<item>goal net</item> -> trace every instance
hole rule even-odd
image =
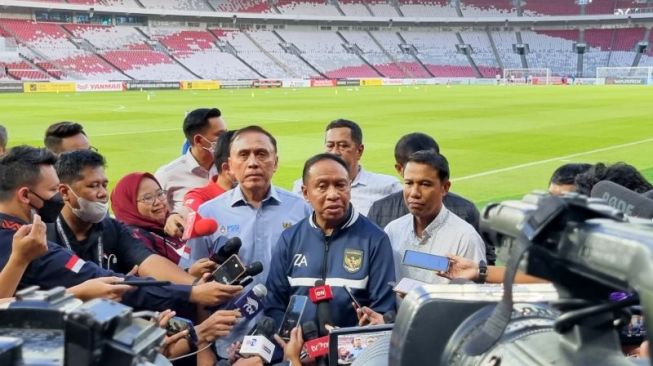
[[[597,67],[596,72],[597,84],[605,85],[603,84],[612,85],[616,84],[629,85],[651,85],[652,81],[653,67]]]
[[[503,73],[504,81],[509,84],[524,84],[543,85],[547,85],[551,83],[551,70],[548,68],[506,68]]]

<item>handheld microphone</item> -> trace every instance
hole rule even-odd
[[[332,291],[330,286],[325,284],[324,280],[317,280],[314,287],[309,290],[309,297],[313,303],[316,303],[317,307],[317,318],[319,326],[318,332],[320,336],[324,336],[328,335],[328,331],[325,326],[327,324],[332,324],[330,311],[329,302],[333,297]]]
[[[302,325],[302,329],[304,340],[305,340],[304,347],[306,351],[306,356],[312,359],[315,359],[318,364],[323,364],[325,361],[324,357],[329,355],[329,336],[318,337],[318,330],[315,322],[309,321],[311,322],[306,322]]]
[[[244,318],[250,320],[256,316],[259,312],[263,310],[262,300],[267,294],[267,288],[262,284],[258,284],[234,301],[232,306],[229,307],[232,309],[238,309]]]
[[[653,218],[653,200],[613,182],[609,181],[600,181],[592,187],[591,197],[604,199],[612,207],[621,211],[626,215],[631,216],[649,219]]]
[[[238,253],[242,245],[242,240],[238,237],[232,237],[227,240],[221,247],[210,256],[210,259],[217,264],[221,264],[227,260],[231,256]],[[217,244],[225,237],[219,237],[214,243],[214,249]]]
[[[216,221],[209,218],[205,219],[195,212],[191,212],[186,219],[186,224],[181,240],[186,241],[193,238],[210,235],[217,231],[218,225]]]
[[[260,357],[268,363],[272,362],[271,361],[274,353],[275,345],[269,340],[273,337],[275,325],[273,318],[263,316],[258,320],[255,327],[251,330],[249,334],[244,337],[239,353],[245,357],[256,356]]]
[[[245,287],[252,283],[254,279],[253,277],[261,273],[262,273],[264,267],[261,262],[258,261],[253,263],[247,267],[244,274],[242,275],[240,280],[235,284],[240,286]]]
[[[262,335],[267,337],[272,338],[275,332],[276,326],[274,320],[270,317],[266,316],[262,316],[257,320],[256,324],[250,331],[247,335],[251,336],[258,335]]]

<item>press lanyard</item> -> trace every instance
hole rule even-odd
[[[165,245],[174,250],[178,255],[183,256],[184,246],[185,245],[182,245],[178,248],[177,248],[170,243],[167,238],[164,237],[153,232],[150,232],[150,234],[159,238],[162,240],[163,240],[164,245]]]
[[[74,252],[71,246],[68,238],[64,231],[63,227],[61,223],[61,218],[57,217],[56,221],[56,225],[59,235],[62,239],[66,248]],[[104,268],[102,264],[102,258],[104,253],[103,246],[103,238],[101,234],[98,239],[98,249],[97,256],[98,260],[97,264],[101,267]],[[107,265],[106,269],[110,269],[110,262],[107,258]]]

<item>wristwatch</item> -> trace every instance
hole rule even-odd
[[[488,271],[487,263],[483,260],[482,259],[479,263],[479,272],[477,280],[474,282],[481,284],[485,283],[487,278],[487,269]]]

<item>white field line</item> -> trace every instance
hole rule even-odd
[[[609,146],[563,156],[546,159],[507,167],[483,172],[469,175],[452,179],[452,181],[457,182],[495,174],[529,167],[548,163],[558,161],[568,161],[573,158],[581,156],[623,148],[641,144],[653,142],[653,137],[645,139],[623,144]]]

